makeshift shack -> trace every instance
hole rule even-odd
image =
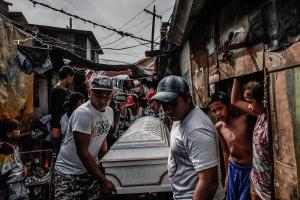
[[[258,80],[264,83],[265,89],[265,100],[269,120],[270,136],[272,144],[274,175],[274,199],[300,199],[300,140],[299,131],[300,121],[299,86],[300,61],[299,57],[300,51],[300,31],[299,27],[300,13],[300,2],[295,0],[287,1],[279,0],[257,1],[195,0],[190,1],[176,0],[170,28],[168,34],[168,44],[163,49],[165,53],[170,53],[165,58],[169,64],[167,68],[173,75],[180,71],[182,76],[186,78],[193,91],[194,101],[199,107],[205,107],[205,101],[209,95],[217,91],[222,90],[230,94],[233,77],[241,77],[245,80]]]

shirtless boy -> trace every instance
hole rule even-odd
[[[250,181],[249,176],[252,169],[252,141],[251,136],[248,132],[248,118],[244,115],[238,115],[230,111],[230,103],[228,95],[223,92],[215,92],[208,100],[208,106],[213,116],[217,122],[215,126],[217,130],[220,137],[222,147],[224,152],[230,156],[229,161],[229,167],[227,190],[227,200],[246,200],[250,199]]]

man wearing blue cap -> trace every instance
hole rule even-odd
[[[173,120],[173,124],[170,135],[170,151],[168,163],[168,172],[174,199],[177,200],[212,200],[210,199],[220,200],[224,200],[224,192],[220,182],[220,178],[218,174],[218,165],[217,142],[216,131],[213,124],[206,114],[193,104],[188,85],[182,77],[176,76],[168,76],[161,80],[158,86],[156,95],[151,98],[151,100],[156,100],[162,103],[164,111],[169,118]]]
[[[63,200],[68,199],[79,199],[83,198],[91,200],[92,199],[99,199],[101,189],[105,192],[111,192],[115,190],[113,183],[107,180],[102,172],[97,166],[98,160],[98,154],[104,151],[107,151],[106,137],[110,130],[113,124],[113,110],[108,106],[111,100],[113,88],[111,78],[104,76],[95,76],[91,82],[90,88],[91,92],[90,100],[76,109],[70,117],[67,132],[64,140],[62,143],[55,167],[55,199]]]

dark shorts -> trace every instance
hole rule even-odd
[[[55,173],[55,177],[54,181],[55,185],[55,199],[58,200],[73,200],[86,199],[90,200],[99,199],[100,197],[100,184],[98,180],[97,180],[89,174],[71,175],[64,174],[57,171]]]
[[[227,200],[247,200],[251,199],[250,192],[250,175],[252,168],[252,166],[240,166],[236,164],[231,161],[229,161],[229,167],[228,165],[229,171],[228,176],[227,195]]]

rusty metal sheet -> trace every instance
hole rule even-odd
[[[249,74],[263,70],[263,63],[264,49],[263,44],[259,44],[254,46],[250,48],[245,49],[239,53],[235,53],[230,61],[219,61],[220,65],[219,69],[220,75],[220,79],[222,80],[230,78]]]
[[[300,52],[300,42],[296,42],[298,43],[295,43],[289,47],[285,49],[279,51],[273,52],[266,52],[265,55],[266,59],[265,60],[268,71],[272,71],[280,69],[292,67],[298,65],[300,65],[300,56],[299,58]]]
[[[299,116],[295,115],[295,111],[299,111],[300,107],[296,105],[295,91],[300,90],[299,85],[296,84],[295,78],[297,74],[294,69],[271,73],[270,95],[271,127],[272,127],[273,141],[274,169],[274,180],[275,198],[283,200],[287,199],[298,199],[300,198],[299,194],[297,168],[299,165],[299,150],[295,147],[299,146],[299,129],[297,129],[297,119]]]

